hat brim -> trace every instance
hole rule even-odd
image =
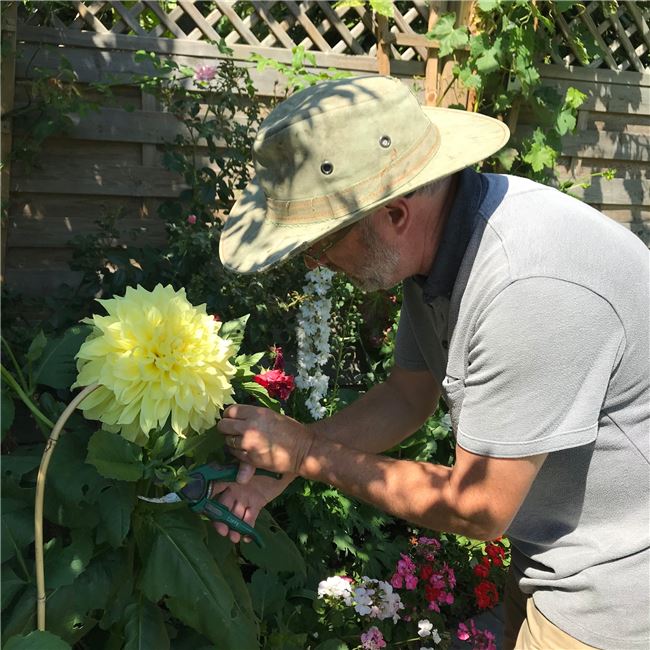
[[[509,131],[506,125],[496,119],[476,113],[453,109],[427,107],[423,106],[423,111],[439,131],[440,145],[436,153],[420,171],[409,180],[372,203],[361,206],[341,217],[313,223],[278,223],[267,219],[266,195],[254,177],[246,187],[240,199],[236,202],[226,220],[220,240],[219,252],[222,263],[228,269],[243,274],[248,274],[265,271],[299,253],[320,239],[363,218],[394,199],[437,179],[448,175],[485,159],[503,147],[509,139]]]

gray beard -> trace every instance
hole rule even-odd
[[[395,272],[399,265],[400,259],[399,253],[384,242],[371,226],[369,221],[362,221],[361,225],[366,249],[366,261],[355,277],[350,276],[350,281],[358,288],[366,292],[390,289],[396,284],[394,280]]]

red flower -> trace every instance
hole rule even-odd
[[[422,580],[429,580],[433,573],[433,567],[430,565],[425,565],[421,567],[419,575]]]
[[[486,546],[486,552],[492,562],[496,566],[502,566],[505,555],[505,550],[502,546],[498,544],[491,543]]]
[[[282,370],[274,369],[255,375],[253,379],[255,382],[267,389],[270,396],[278,399],[285,400],[289,397],[295,387],[294,377],[290,375],[285,374]]]
[[[481,609],[485,609],[493,607],[499,602],[498,593],[496,585],[490,581],[484,580],[479,583],[474,589],[477,605]]]
[[[489,566],[483,563],[479,563],[474,567],[473,571],[475,575],[481,578],[487,578],[490,571]]]

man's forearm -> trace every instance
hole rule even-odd
[[[350,496],[366,502],[390,514],[430,529],[454,532],[470,536],[480,537],[483,531],[461,514],[456,507],[450,483],[452,469],[444,466],[408,461],[402,461],[359,451],[316,436],[304,459],[299,472],[305,478],[330,484]]]
[[[321,437],[353,448],[372,453],[378,453],[392,447],[417,430],[435,409],[438,399],[438,390],[428,374],[398,372],[387,382],[374,386],[371,390],[349,406],[326,419],[309,425],[311,430]]]

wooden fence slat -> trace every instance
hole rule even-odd
[[[205,18],[205,22],[212,27],[221,18],[222,14],[218,9],[213,9]],[[187,38],[190,40],[198,40],[202,38],[203,34],[201,30],[197,27],[189,33]],[[230,33],[232,34],[228,34],[227,38],[232,37],[237,38],[237,33],[235,32]]]
[[[171,20],[169,16],[160,6],[157,0],[146,0],[145,4],[156,16],[160,21],[161,25],[172,33],[176,37],[180,39],[187,38],[187,36],[175,21]],[[162,29],[159,33],[163,33]]]
[[[87,10],[94,16],[102,10],[107,4],[106,0],[100,0],[86,4],[85,5]],[[74,20],[70,27],[70,28],[75,29],[75,28],[80,30],[87,26],[88,24],[81,13],[78,13],[78,17]]]
[[[169,14],[167,14],[169,22],[174,23],[182,17],[185,13],[182,8],[177,5],[172,10]],[[165,25],[162,24],[153,29],[151,35],[153,37],[160,37],[165,30]],[[153,0],[152,4],[158,5],[158,0]],[[157,7],[162,11],[164,10],[160,7]],[[189,39],[189,36],[185,37]]]
[[[273,16],[270,11],[275,2],[260,2],[259,0],[252,3],[255,10],[266,24],[267,24],[271,32],[282,45],[290,50],[296,45],[294,42]]]
[[[261,45],[260,41],[257,38],[244,24],[241,19],[229,3],[222,0],[214,0],[214,3],[219,10],[227,17],[236,31],[251,45]]]
[[[618,70],[618,65],[612,54],[608,45],[604,40],[593,19],[589,11],[585,11],[580,16],[581,21],[584,23],[590,33],[594,38],[598,45],[602,55],[602,59],[597,58],[595,62],[603,59],[611,70]]]
[[[331,49],[329,45],[321,35],[315,26],[308,17],[306,13],[307,7],[308,5],[302,2],[299,4],[293,0],[286,0],[285,5],[292,13],[308,35],[314,45],[316,45],[321,51],[326,52],[330,51]]]
[[[623,47],[625,50],[627,55],[638,72],[643,72],[645,68],[635,51],[626,31],[620,21],[618,16],[622,9],[621,7],[617,12],[611,15],[609,19],[618,35]],[[633,27],[630,30],[632,34],[637,29]]]
[[[365,52],[361,46],[344,23],[340,21],[339,16],[328,2],[322,0],[318,0],[316,4],[323,12],[329,21],[331,28],[335,29],[340,35],[345,44],[352,50],[353,54],[365,54]]]
[[[141,36],[146,34],[145,30],[140,25],[136,17],[141,12],[144,7],[143,3],[139,2],[130,10],[119,0],[112,0],[112,6],[119,14],[124,24],[125,24],[137,34]],[[111,30],[112,31],[120,32],[122,27],[118,24],[115,24]]]
[[[646,206],[650,203],[650,184],[642,180],[632,179],[620,179],[604,180],[594,179],[589,187],[584,189],[577,187],[571,190],[571,193],[586,202],[603,206],[611,205]]]
[[[94,30],[99,33],[105,34],[110,32],[92,12],[82,1],[77,1],[73,3],[81,17],[83,18],[84,22]]]
[[[650,29],[640,9],[636,5],[636,1],[626,1],[625,6],[632,16],[646,46],[646,52],[650,51]]]
[[[197,26],[206,37],[215,41],[220,41],[220,36],[206,21],[203,16],[194,5],[194,3],[187,0],[178,0],[178,5],[184,10],[186,14],[190,16]]]

